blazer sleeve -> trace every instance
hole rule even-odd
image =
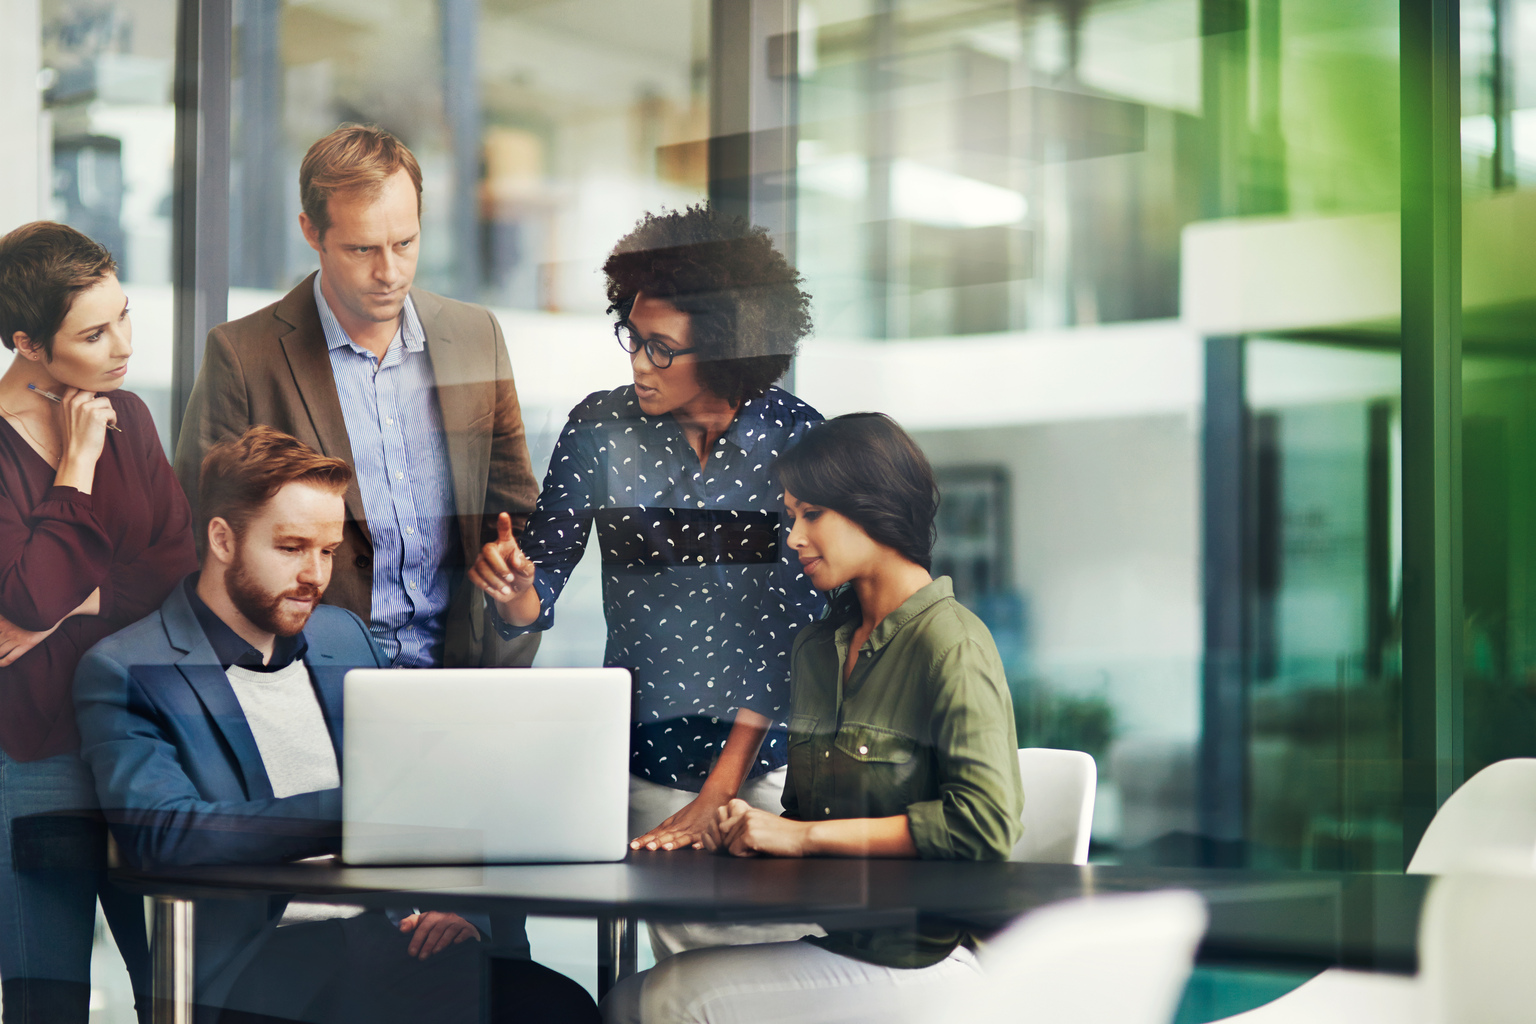
[[[135,867],[145,869],[206,864],[277,863],[336,851],[339,846],[341,807],[340,788],[286,797],[241,801],[210,801],[203,798],[181,765],[181,756],[196,757],[196,751],[178,751],[165,714],[151,701],[131,669],[97,648],[87,653],[76,671],[74,695],[83,757],[92,769],[102,810],[125,858]]]
[[[495,394],[492,443],[481,537],[481,544],[495,539],[497,517],[502,511],[511,514],[516,532],[521,533],[529,515],[534,509],[539,491],[530,456],[518,397],[504,337],[495,315],[486,312],[494,338]],[[467,552],[466,557],[472,563],[479,552]]]
[[[174,467],[188,502],[191,522],[197,522],[198,485],[202,460],[209,447],[223,439],[241,434],[251,425],[249,396],[244,377],[244,369],[232,343],[220,325],[209,332],[202,365],[185,410],[175,452]]]

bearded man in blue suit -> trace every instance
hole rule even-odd
[[[351,467],[269,427],[257,426],[210,449],[202,467],[199,507],[204,544],[202,570],[174,590],[159,611],[92,647],[76,671],[75,694],[85,757],[95,775],[100,801],[124,858],[135,867],[278,863],[337,852],[341,817],[342,680],[351,667],[387,667],[388,660],[355,613],[320,603],[342,535]],[[224,1021],[387,1022],[479,1022],[482,960],[477,948],[490,923],[446,913],[382,912],[264,898],[198,901],[194,966],[199,1018]],[[565,1019],[596,1014],[590,999],[565,977],[526,961],[517,971],[520,1003],[559,1006]]]

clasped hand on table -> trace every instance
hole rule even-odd
[[[479,931],[461,916],[451,913],[430,911],[411,914],[400,921],[398,930],[412,936],[407,952],[409,956],[424,960],[450,946],[472,939],[480,941]]]
[[[742,856],[762,855],[795,857],[806,856],[805,835],[809,823],[787,819],[752,806],[738,797],[724,800],[712,799],[707,791],[644,835],[632,840],[630,848],[669,851],[687,847]]]

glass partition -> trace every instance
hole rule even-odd
[[[1525,227],[1536,219],[1536,136],[1536,6],[1523,0],[1488,0],[1463,4],[1461,26],[1462,311],[1461,416],[1462,607],[1461,696],[1464,727],[1461,773],[1467,777],[1496,760],[1536,755],[1536,606],[1532,602],[1536,556],[1528,540],[1536,523],[1536,481],[1529,452],[1536,433],[1536,349],[1530,313],[1536,306],[1536,280],[1524,255]]]
[[[940,550],[1008,655],[1021,743],[1086,748],[1100,761],[1097,858],[1368,869],[1398,867],[1400,800],[1392,767],[1398,715],[1392,650],[1394,479],[1397,152],[1396,5],[1273,0],[1233,4],[1175,0],[1006,5],[801,2],[798,259],[817,299],[818,336],[798,360],[797,391],[827,414],[881,408],[916,430],[946,484]],[[1233,603],[1243,624],[1235,683],[1248,710],[1213,720],[1206,703],[1223,651],[1206,627],[1213,607]],[[1240,524],[1229,589],[1213,590],[1211,534],[1224,522]],[[1247,337],[1244,375],[1210,381],[1212,339]],[[1210,397],[1233,407],[1240,437],[1229,459],[1210,438]],[[1202,768],[1212,749],[1235,738],[1243,768],[1228,777]],[[1244,807],[1237,837],[1217,829],[1203,807],[1224,799]],[[1238,482],[1228,505],[1209,504],[1222,479]]]
[[[126,386],[148,404],[167,449],[170,445],[171,359],[173,339],[171,191],[176,117],[171,95],[177,7],[173,0],[113,0],[103,3],[69,0],[41,0],[41,35],[42,143],[48,148],[38,156],[48,175],[45,207],[38,216],[68,223],[106,246],[113,254],[132,307],[135,354]]]

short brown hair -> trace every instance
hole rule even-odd
[[[45,359],[52,360],[54,338],[79,293],[117,271],[117,264],[108,250],[72,227],[51,221],[37,221],[20,226],[0,238],[0,338],[6,348],[15,351],[14,334],[23,333],[44,352]]]
[[[298,439],[265,425],[255,425],[239,436],[212,445],[202,461],[199,483],[199,546],[205,545],[209,526],[213,518],[223,518],[237,534],[282,487],[298,481],[341,493],[353,479],[353,469],[343,460],[323,455]]]
[[[406,171],[416,190],[419,216],[421,209],[422,175],[418,162],[409,149],[392,134],[375,126],[345,124],[314,143],[305,155],[300,168],[301,208],[317,229],[322,240],[331,225],[327,202],[333,194],[351,192],[374,198],[381,192],[386,181],[402,169]]]

